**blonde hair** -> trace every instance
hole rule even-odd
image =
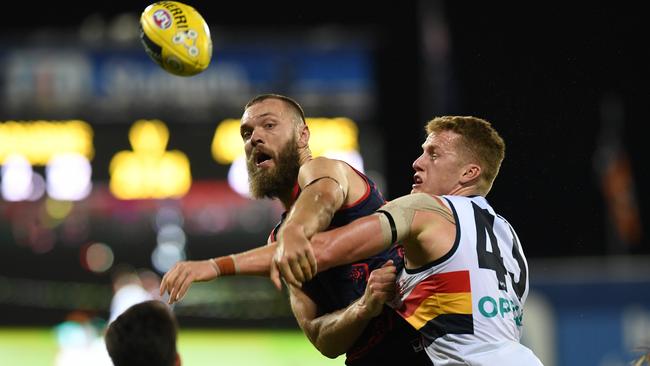
[[[444,116],[437,117],[428,122],[425,129],[427,134],[438,133],[444,131],[451,131],[461,136],[461,143],[455,147],[464,152],[471,160],[475,160],[482,168],[481,180],[478,186],[479,191],[485,196],[489,192],[495,179],[498,174],[500,167],[505,155],[505,143],[502,138],[489,122],[480,118],[469,116]]]

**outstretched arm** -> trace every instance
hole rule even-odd
[[[164,275],[160,285],[160,294],[169,293],[169,304],[176,302],[184,297],[193,282],[210,281],[222,276],[239,275],[252,275],[269,276],[272,259],[277,247],[277,241],[273,243],[240,253],[222,257],[196,261],[179,261]],[[312,245],[319,272],[335,266],[350,263],[366,258],[383,250],[389,245],[381,233],[381,221],[379,215],[375,214],[357,220],[351,225],[325,232],[319,233],[312,237]],[[281,272],[287,271],[287,282],[300,284],[292,274],[290,267],[285,263],[281,268]],[[271,277],[277,288],[281,290],[281,281],[277,273]]]
[[[421,233],[436,230],[436,222],[454,222],[453,217],[447,208],[430,196],[420,193],[399,198],[385,205],[375,214],[358,219],[345,226],[313,235],[311,242],[311,246],[320,271],[339,265],[350,263],[369,257],[389,247],[392,243],[421,235]],[[272,244],[230,256],[204,261],[188,261],[180,262],[164,276],[161,286],[161,295],[166,289],[170,294],[170,302],[175,302],[185,294],[192,282],[212,280],[219,276],[239,274],[256,275],[268,275],[272,257],[278,245]],[[282,261],[276,263],[282,275],[289,284],[300,286],[302,281],[299,275],[294,275],[294,267]],[[281,288],[281,281],[278,273],[271,275],[276,287]],[[452,242],[456,230],[452,229],[446,242]],[[419,211],[419,220],[415,210],[423,208],[428,211]]]
[[[195,261],[180,261],[175,264],[173,268],[164,275],[160,285],[160,295],[169,292],[169,303],[171,304],[182,299],[193,282],[200,282],[213,280],[220,276],[241,275],[255,275],[268,276],[271,262],[277,246],[276,242],[240,253],[211,259]]]

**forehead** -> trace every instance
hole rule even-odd
[[[282,118],[288,115],[288,109],[283,101],[273,98],[269,98],[255,104],[246,109],[242,117],[241,122],[243,124],[249,124],[261,121],[268,117]]]
[[[428,135],[425,141],[422,145],[423,149],[433,148],[440,149],[452,149],[454,142],[461,136],[451,131],[434,131]]]

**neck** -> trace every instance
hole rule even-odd
[[[278,195],[277,198],[282,204],[285,210],[288,211],[291,209],[297,197],[294,197],[293,191],[295,186],[296,185],[292,185]],[[311,151],[308,146],[304,148],[299,150],[299,162],[301,167],[312,159]],[[296,182],[298,181],[298,177],[296,177]]]
[[[485,196],[480,192],[478,191],[477,187],[473,186],[456,186],[452,191],[448,193],[449,195],[466,196],[475,196],[473,195]]]
[[[292,193],[293,191],[293,186],[290,191],[284,192],[277,197],[278,199],[282,204],[285,210],[285,211],[289,211],[295,201]]]
[[[312,156],[310,148],[308,146],[304,148],[299,150],[299,158],[300,166],[301,166],[308,162],[312,159]]]

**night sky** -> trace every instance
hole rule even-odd
[[[517,230],[529,258],[616,253],[650,253],[648,232],[637,245],[609,247],[608,213],[595,166],[604,162],[596,158],[601,122],[601,102],[610,96],[619,101],[623,108],[620,145],[630,158],[634,188],[641,218],[647,232],[649,201],[644,189],[648,182],[645,166],[648,159],[643,149],[647,139],[641,131],[650,107],[650,94],[646,88],[650,79],[649,34],[642,10],[619,6],[568,7],[541,3],[512,6],[492,3],[473,4],[449,1],[442,3],[450,37],[450,78],[453,82],[448,106],[434,113],[474,115],[490,120],[501,133],[507,144],[506,158],[488,200]],[[421,112],[429,110],[422,95],[422,53],[418,21],[421,9],[408,1],[377,5],[348,1],[311,2],[299,7],[270,3],[230,2],[225,9],[223,2],[190,2],[213,24],[245,30],[298,30],[305,26],[335,24],[373,29],[380,41],[377,52],[380,111],[378,121],[385,133],[387,183],[390,199],[409,192],[412,178],[411,162],[419,155],[424,123],[429,117]],[[98,13],[108,16],[124,11],[138,12],[140,7],[132,1],[67,5],[63,2],[49,3],[47,7],[21,5],[3,18],[1,32],[28,30],[35,24],[45,27],[77,26],[85,14]]]

